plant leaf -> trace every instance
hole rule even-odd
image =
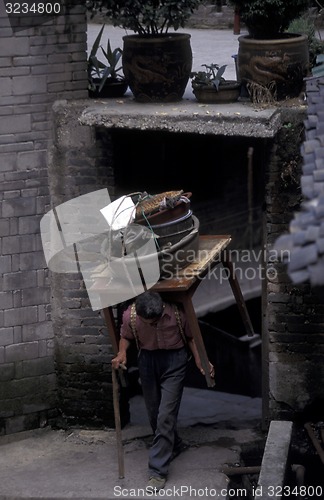
[[[100,92],[105,84],[107,79],[110,75],[112,71],[110,67],[107,67],[101,78],[101,82],[99,88],[99,92]]]
[[[98,34],[92,47],[92,49],[90,53],[90,57],[96,55],[97,51],[98,50],[102,35],[105,25],[103,25]]]

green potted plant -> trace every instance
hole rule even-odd
[[[255,86],[272,92],[274,98],[279,99],[298,96],[303,87],[305,77],[308,73],[309,61],[307,36],[303,34],[294,34],[285,32],[291,21],[301,15],[308,7],[308,0],[229,0],[240,13],[240,17],[247,27],[249,34],[239,37],[239,47],[237,64],[239,77],[248,88]]]
[[[135,34],[127,35],[122,38],[124,43],[122,60],[124,73],[136,100],[143,102],[170,102],[180,100],[185,90],[192,67],[192,54],[190,42],[190,34],[184,33],[174,33],[171,29],[175,31],[180,27],[184,27],[185,23],[194,10],[201,4],[202,0],[183,0],[179,1],[171,0],[88,0],[88,7],[93,13],[100,9],[112,20],[113,24],[128,30],[132,30]]]
[[[204,64],[201,66],[205,68],[205,71],[192,72],[190,76],[193,92],[198,101],[204,103],[227,103],[236,101],[240,94],[240,84],[236,81],[230,80],[226,80],[223,76],[226,69],[227,65],[220,66],[214,63],[208,64],[210,65]]]
[[[106,51],[100,44],[105,25],[103,25],[98,34],[93,45],[87,61],[88,85],[89,97],[95,98],[102,97],[119,97],[124,95],[127,89],[128,85],[122,71],[121,61],[122,51],[119,47],[112,50],[109,38],[108,38]],[[97,54],[99,46],[105,63],[98,59]]]

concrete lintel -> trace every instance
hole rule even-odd
[[[141,104],[126,96],[121,99],[98,100],[88,101],[88,106],[81,112],[80,121],[83,125],[100,126],[112,129],[128,129],[175,132],[180,133],[192,133],[204,135],[209,134],[215,135],[266,138],[274,138],[282,123],[281,111],[279,107],[265,108],[257,107],[249,103],[240,103],[213,105],[201,105],[197,101],[185,100],[176,103],[160,104]]]
[[[293,424],[291,421],[271,421],[263,456],[259,478],[258,485],[255,491],[255,499],[264,500],[275,497],[277,499],[282,497],[284,492],[283,489],[285,481]]]

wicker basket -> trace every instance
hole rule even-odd
[[[136,208],[136,218],[140,218],[144,215],[146,216],[159,211],[162,203],[166,198],[169,205],[175,205],[180,198],[183,193],[183,190],[179,191],[169,191],[158,194],[153,195],[145,194],[140,195],[137,207]]]

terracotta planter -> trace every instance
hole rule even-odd
[[[304,83],[303,80],[308,73],[309,67],[309,60],[308,41],[306,35],[291,34],[285,33],[280,38],[268,40],[251,38],[250,36],[243,36],[239,37],[238,66],[238,72],[239,78],[242,83],[255,83],[269,89],[273,89],[273,96],[280,100],[289,97],[295,97],[299,95],[303,88]]]
[[[123,67],[123,71],[136,100],[142,102],[171,102],[180,100],[184,93],[188,81],[192,66],[192,54],[189,34],[172,33],[168,34],[142,36],[138,35],[130,35],[122,37],[124,42],[122,59]]]
[[[89,90],[89,97],[94,98],[111,98],[122,97],[125,93],[128,87],[128,85],[125,80],[116,80],[112,82],[108,80],[105,84],[99,93],[100,78],[96,84],[96,79],[93,79],[96,85],[97,89],[93,91],[94,90]]]
[[[197,86],[193,87],[193,92],[196,98],[199,102],[213,104],[217,104],[228,103],[237,101],[240,95],[240,84],[235,81],[228,81],[221,84],[217,91],[215,87],[207,86]]]

